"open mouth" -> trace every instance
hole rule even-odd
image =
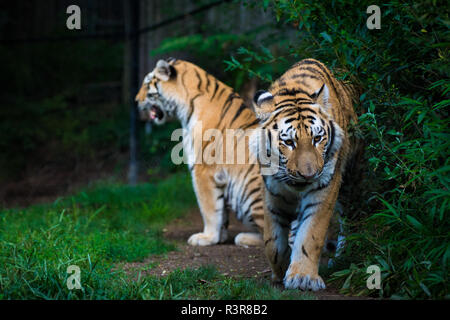
[[[164,112],[157,106],[156,105],[152,105],[148,110],[148,114],[151,120],[157,120],[155,119],[162,120],[164,116]]]

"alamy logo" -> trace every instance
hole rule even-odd
[[[278,135],[272,133],[271,138],[267,138],[264,129],[227,129],[223,131],[216,129],[209,129],[203,130],[203,126],[200,120],[192,129],[192,136],[187,129],[177,129],[172,132],[171,141],[179,141],[172,149],[171,156],[172,162],[177,165],[184,163],[189,165],[198,164],[260,164],[260,170],[263,175],[273,175],[279,170],[279,157],[276,148],[278,144]],[[255,154],[249,150],[251,144],[250,140],[253,140],[257,150]]]
[[[81,272],[79,267],[75,265],[70,265],[67,269],[66,273],[70,274],[70,275],[67,280],[67,288],[70,290],[77,289],[81,289]]]
[[[366,273],[371,274],[367,280],[366,282],[367,288],[371,290],[374,289],[381,289],[381,271],[379,266],[375,265],[370,265],[367,269]]]
[[[71,15],[67,18],[66,23],[66,25],[69,30],[75,30],[73,29],[80,30],[81,28],[81,10],[79,6],[75,5],[69,5],[71,6],[67,7],[66,13]]]
[[[367,14],[371,14],[367,19],[366,25],[369,30],[377,29],[381,29],[381,11],[379,6],[375,5],[371,5],[367,8],[366,12]]]

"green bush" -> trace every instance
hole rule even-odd
[[[278,38],[262,46],[242,48],[227,63],[230,70],[243,70],[268,82],[275,79],[291,65],[304,58],[317,58],[331,68],[339,79],[349,79],[362,90],[357,111],[360,116],[359,132],[364,136],[366,147],[365,155],[366,163],[361,202],[351,204],[359,219],[346,222],[354,231],[348,238],[346,251],[339,271],[334,274],[334,279],[342,284],[343,292],[377,295],[396,298],[448,298],[448,264],[450,256],[449,187],[449,146],[448,95],[450,86],[449,73],[449,24],[447,3],[436,1],[406,2],[393,0],[381,5],[381,30],[370,30],[366,27],[367,7],[374,4],[370,1],[353,2],[348,0],[319,2],[311,0],[280,0],[263,2],[245,1],[246,5],[260,5],[274,12],[279,28]],[[366,267],[373,264],[379,265],[382,272],[382,289],[378,291],[366,289]]]
[[[176,56],[177,52],[189,52],[189,61],[197,64],[220,80],[226,83],[239,91],[247,79],[248,81],[247,71],[236,69],[231,72],[224,72],[223,65],[218,65],[217,61],[223,61],[226,59],[241,46],[252,41],[258,33],[267,31],[268,26],[263,25],[252,29],[244,33],[236,34],[220,32],[214,34],[214,27],[200,34],[195,34],[184,36],[180,36],[165,38],[162,42],[159,47],[150,52],[151,56],[159,55],[164,56],[168,56],[172,55]]]

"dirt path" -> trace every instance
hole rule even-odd
[[[263,247],[250,247],[246,248],[233,245],[234,237],[239,233],[246,230],[244,226],[230,216],[229,239],[226,243],[214,246],[200,247],[194,247],[187,244],[187,239],[194,233],[200,232],[204,226],[199,212],[195,210],[191,212],[181,219],[177,219],[170,223],[163,231],[166,239],[176,243],[178,250],[170,252],[165,256],[153,256],[141,262],[131,263],[125,264],[123,267],[131,273],[135,270],[147,269],[146,266],[156,265],[148,271],[148,274],[159,276],[165,276],[176,269],[195,268],[208,265],[214,265],[220,273],[226,276],[236,277],[257,278],[270,281],[270,267],[265,257]],[[366,299],[359,297],[350,297],[339,294],[337,289],[328,285],[327,289],[316,294],[318,300],[336,299],[340,300],[347,299]]]
[[[125,266],[131,269],[141,267],[146,264],[153,264],[157,263],[158,265],[150,270],[148,274],[162,276],[178,268],[196,268],[207,265],[214,265],[221,274],[228,276],[259,277],[267,277],[269,280],[270,268],[264,257],[263,247],[250,247],[246,248],[234,245],[234,237],[239,233],[246,230],[244,226],[232,218],[230,221],[229,232],[229,238],[227,242],[219,245],[202,247],[198,246],[191,246],[187,244],[188,238],[194,233],[200,232],[203,228],[203,223],[199,212],[195,210],[191,212],[183,218],[174,220],[163,230],[165,239],[176,243],[178,250],[174,251],[168,253],[166,258],[158,257],[151,257],[142,262],[136,263],[130,263]]]

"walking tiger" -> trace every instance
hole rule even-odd
[[[325,284],[318,272],[319,260],[332,214],[335,208],[344,170],[349,161],[356,153],[358,142],[348,134],[349,123],[358,121],[352,105],[358,99],[355,90],[350,86],[336,79],[325,65],[315,59],[305,59],[295,64],[269,87],[268,91],[257,91],[254,100],[254,107],[264,136],[252,136],[253,152],[258,153],[258,148],[265,148],[267,153],[275,154],[279,159],[279,169],[274,175],[263,175],[265,219],[264,234],[265,251],[272,268],[272,277],[274,281],[283,281],[286,288],[299,288],[305,290],[317,290],[325,288]],[[278,137],[278,143],[273,143],[273,136]]]

